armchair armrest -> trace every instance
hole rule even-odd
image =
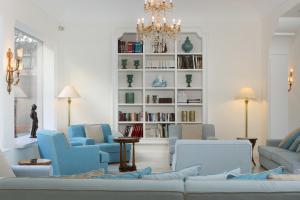
[[[18,177],[46,177],[53,176],[53,169],[51,165],[45,166],[40,166],[28,165],[30,166],[24,165],[12,165],[11,167],[13,171],[17,178]]]
[[[100,162],[99,147],[95,145],[88,145],[84,146],[78,146],[72,147],[69,149],[69,153],[67,158],[64,159],[68,159],[67,165],[68,165],[67,169],[72,168],[75,175],[75,173],[88,172],[86,171],[98,170],[100,167]],[[78,164],[80,163],[84,163],[84,165]]]
[[[278,139],[269,139],[271,140],[267,140],[267,144],[265,145],[275,147],[279,146],[279,145],[282,140]]]
[[[77,144],[79,143],[83,145],[95,145],[95,141],[94,140],[90,138],[80,137],[74,137],[72,138],[71,139],[71,144]],[[77,146],[79,145],[75,145],[73,146]]]

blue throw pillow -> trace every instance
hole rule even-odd
[[[283,174],[284,172],[284,168],[282,167],[278,167],[278,168],[267,171],[262,172],[258,173],[250,174],[252,173],[248,174],[245,174],[231,178],[230,180],[266,180],[269,174]]]
[[[300,136],[298,137],[297,137],[289,148],[289,151],[297,152],[296,151],[300,143]]]
[[[292,144],[300,135],[300,128],[297,129],[289,133],[279,145],[280,148],[287,149],[287,151]]]
[[[93,177],[95,179],[137,179],[141,178],[145,175],[151,175],[152,171],[153,170],[149,167],[146,168],[141,170],[137,170],[136,172],[132,172],[115,175],[107,174],[101,176]]]

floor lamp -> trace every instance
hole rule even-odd
[[[245,104],[245,137],[248,138],[248,105],[250,100],[254,100],[256,99],[256,95],[254,90],[252,88],[246,87],[244,89],[243,87],[240,91],[237,99],[239,99],[244,100]]]
[[[70,126],[71,122],[71,103],[73,98],[80,98],[80,96],[78,92],[76,91],[74,87],[67,85],[69,86],[65,86],[58,96],[58,98],[64,98],[68,99],[68,127]]]

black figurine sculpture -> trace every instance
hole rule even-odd
[[[32,125],[31,134],[31,138],[36,138],[36,132],[38,128],[38,122],[37,111],[36,113],[37,106],[34,104],[33,103],[30,116],[32,120]]]

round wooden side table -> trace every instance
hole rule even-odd
[[[123,137],[119,137],[114,139],[114,142],[116,142],[120,144],[120,164],[119,168],[120,172],[123,172],[136,171],[135,158],[135,143],[138,143],[140,140],[140,138]],[[133,147],[132,152],[132,165],[128,165],[127,163],[126,154],[126,144],[128,143],[132,143]]]
[[[237,140],[246,140],[250,141],[250,142],[252,146],[252,161],[254,165],[255,167],[256,165],[256,164],[254,160],[253,153],[253,151],[257,141],[257,138],[237,138]]]

